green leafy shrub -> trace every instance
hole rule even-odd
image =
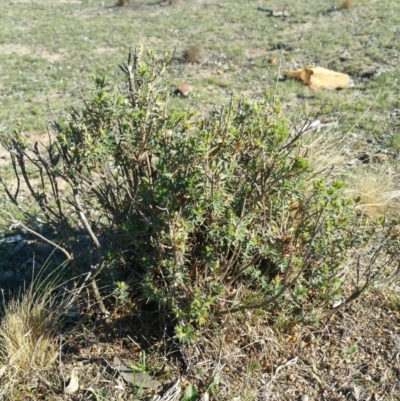
[[[173,106],[168,90],[161,78],[172,55],[159,58],[137,46],[130,52],[128,63],[121,67],[126,77],[127,91],[122,93],[114,90],[105,78],[96,78],[94,94],[82,110],[75,110],[65,124],[56,124],[57,138],[55,145],[61,162],[48,164],[55,156],[50,154],[37,165],[47,164],[43,188],[49,182],[54,190],[31,190],[46,219],[56,225],[81,224],[97,252],[97,275],[113,268],[116,259],[140,282],[140,292],[145,299],[154,301],[176,320],[176,335],[183,341],[192,339],[197,328],[226,314],[246,310],[264,310],[271,314],[271,321],[282,323],[325,316],[352,300],[376,282],[392,273],[392,264],[398,254],[397,238],[391,226],[383,219],[373,223],[355,213],[352,200],[343,197],[343,182],[331,177],[331,170],[316,173],[311,167],[301,142],[308,129],[291,132],[281,114],[279,103],[270,97],[257,102],[232,96],[231,104],[216,109],[205,117],[196,116],[196,112]],[[12,153],[26,153],[26,142],[21,140],[20,131],[5,143]],[[70,194],[65,200],[54,188],[60,180],[69,184]],[[331,309],[332,304],[340,298],[342,304]],[[74,252],[64,236],[63,245]]]

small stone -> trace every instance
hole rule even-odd
[[[382,163],[389,160],[390,158],[387,154],[383,153],[377,153],[373,154],[369,153],[364,153],[359,155],[355,158],[348,162],[349,165],[356,164],[354,163],[360,162],[364,164],[375,163]]]
[[[285,7],[278,7],[280,8],[273,9],[271,15],[274,17],[286,17],[290,16],[290,10]]]
[[[285,7],[280,7],[273,9],[264,8],[259,6],[257,10],[262,11],[268,13],[269,16],[278,17],[286,17],[290,16],[290,10]]]
[[[204,393],[200,400],[201,401],[209,401],[209,395],[206,391],[206,393]]]
[[[183,96],[184,97],[188,97],[188,96],[192,90],[192,86],[186,83],[181,83],[176,89],[174,93],[174,94]]]
[[[67,394],[69,395],[74,393],[79,390],[79,381],[76,368],[73,368],[71,372],[70,378],[69,381],[68,380],[64,389],[65,394]]]
[[[114,361],[115,368],[126,382],[132,385],[140,388],[151,389],[156,389],[161,386],[161,383],[157,380],[152,379],[150,375],[145,372],[137,372],[127,366],[118,358],[114,357]]]

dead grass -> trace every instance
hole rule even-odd
[[[255,318],[253,311],[233,316],[227,316],[221,324],[219,331],[205,330],[204,335],[193,343],[182,345],[182,353],[186,362],[188,376],[196,377],[200,384],[198,388],[202,393],[213,391],[209,383],[218,384],[218,400],[232,400],[255,401],[259,395],[259,381],[257,373],[274,365],[282,348],[276,333],[267,322],[267,316],[260,314]],[[266,388],[263,395],[266,399],[273,394]]]
[[[184,51],[183,55],[187,63],[200,63],[204,61],[205,55],[205,50],[203,46],[199,44],[197,44],[189,47]]]
[[[311,171],[315,174],[322,174],[326,173],[330,179],[338,178],[346,180],[346,187],[344,190],[344,195],[353,199],[356,201],[356,212],[364,214],[370,218],[375,219],[380,216],[388,216],[392,217],[400,212],[400,187],[397,174],[390,174],[386,171],[390,165],[386,164],[369,164],[350,168],[348,164],[349,156],[344,155],[341,149],[342,145],[346,138],[343,134],[336,130],[334,123],[332,129],[322,130],[319,132],[311,132],[305,135],[302,156],[305,157],[310,164]]]
[[[211,400],[226,401],[239,400],[244,401],[267,400],[275,401],[288,400],[344,400],[343,394],[345,390],[350,396],[346,399],[368,400],[372,391],[394,397],[384,399],[398,399],[398,388],[393,384],[396,380],[395,375],[383,376],[380,372],[395,368],[398,363],[395,359],[380,357],[379,363],[386,364],[378,367],[369,362],[379,355],[385,355],[394,349],[394,343],[388,340],[396,325],[396,317],[385,313],[382,307],[384,301],[379,295],[370,294],[363,301],[359,300],[338,315],[333,316],[320,328],[304,325],[297,325],[288,330],[279,333],[276,329],[271,328],[267,318],[249,311],[242,315],[228,316],[221,325],[221,330],[210,335],[206,334],[194,343],[183,347],[182,351],[187,365],[186,380],[196,377],[198,383],[203,382],[205,388],[199,388],[201,393],[207,392],[207,385],[214,382],[218,382],[218,395]],[[383,379],[374,383],[375,374]]]
[[[338,6],[340,10],[348,10],[354,8],[356,5],[356,1],[354,0],[340,0],[339,2],[339,6]]]
[[[43,381],[45,377],[49,378],[54,368],[54,363],[58,356],[58,347],[56,341],[56,332],[61,318],[60,311],[66,311],[65,307],[71,299],[59,299],[55,294],[57,287],[54,282],[45,285],[39,280],[34,280],[25,293],[9,301],[4,308],[2,320],[0,324],[0,361],[2,365],[0,369],[0,380],[1,386],[0,393],[1,399],[24,399],[24,389],[31,388],[37,388]],[[18,393],[22,398],[16,397]]]
[[[302,156],[305,157],[310,164],[311,169],[314,174],[329,173],[332,178],[343,173],[346,159],[339,148],[344,139],[343,134],[336,130],[337,123],[333,121],[332,127],[324,129],[318,132],[312,131],[312,130],[305,135],[304,140]]]
[[[400,209],[400,205],[399,201],[400,195],[399,185],[397,184],[395,175],[386,173],[384,166],[377,168],[370,166],[365,166],[355,170],[348,174],[347,181],[347,186],[345,190],[345,195],[353,198],[357,202],[356,209],[357,211],[364,214],[373,219],[382,216],[392,216],[399,213]]]

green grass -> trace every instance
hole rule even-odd
[[[160,51],[176,47],[178,56],[188,46],[201,42],[208,52],[208,62],[201,66],[190,68],[184,64],[173,63],[169,75],[172,86],[184,80],[193,84],[201,103],[226,102],[231,90],[242,92],[257,92],[260,96],[263,91],[274,88],[279,72],[308,64],[315,64],[354,74],[377,67],[385,71],[380,77],[365,81],[356,81],[356,89],[318,94],[307,106],[318,108],[323,107],[325,113],[346,111],[345,124],[352,125],[368,107],[380,90],[384,98],[378,105],[377,110],[371,110],[357,129],[361,131],[369,130],[376,122],[376,115],[380,117],[379,121],[385,121],[388,111],[398,106],[398,89],[394,83],[399,73],[395,71],[394,57],[398,57],[400,46],[395,28],[400,22],[394,1],[384,0],[378,3],[360,2],[355,9],[344,12],[337,11],[329,12],[329,5],[308,0],[290,5],[291,15],[288,19],[272,18],[257,10],[258,1],[239,2],[232,0],[223,0],[217,4],[183,0],[177,7],[156,7],[151,0],[133,1],[130,7],[116,8],[112,0],[105,1],[103,6],[96,0],[86,0],[79,3],[40,1],[16,2],[3,4],[3,17],[0,21],[0,47],[3,51],[1,64],[3,73],[0,77],[0,94],[3,105],[0,111],[0,119],[7,128],[22,120],[27,131],[44,132],[49,117],[48,98],[57,116],[64,116],[79,97],[79,91],[86,93],[91,87],[91,75],[109,74],[115,83],[119,83],[117,64],[123,61],[128,46],[139,41]],[[289,82],[282,82],[275,88],[283,103],[292,101],[304,89]],[[268,50],[279,42],[289,44],[293,51]],[[305,108],[304,101],[297,101],[290,111],[294,114]],[[268,55],[275,55],[282,65],[269,66],[267,60]],[[215,74],[219,64],[227,70],[222,79]],[[346,51],[350,57],[344,61],[339,60]]]

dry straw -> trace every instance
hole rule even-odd
[[[40,278],[34,279],[25,292],[11,299],[7,304],[4,300],[3,314],[0,326],[0,385],[0,399],[14,399],[15,394],[20,392],[20,385],[35,387],[47,377],[52,376],[55,370],[54,363],[58,356],[58,347],[56,342],[57,332],[62,316],[73,305],[73,296],[71,292],[64,296],[62,288],[55,279],[46,282]]]
[[[398,214],[400,210],[400,191],[397,184],[395,175],[386,173],[383,166],[379,168],[374,168],[364,165],[350,172],[347,179],[348,184],[345,190],[345,195],[351,197],[356,200],[356,210],[361,213],[373,219],[383,216],[392,216]]]

